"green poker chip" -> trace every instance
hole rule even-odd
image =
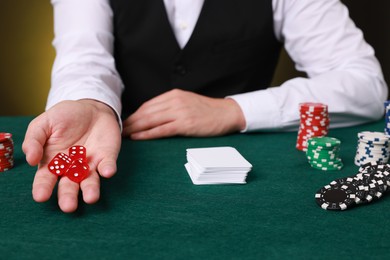
[[[325,171],[331,171],[338,170],[342,169],[343,165],[341,158],[339,156],[340,147],[341,143],[337,138],[331,137],[323,136],[321,137],[315,137],[311,138],[307,141],[307,145],[306,156],[311,167],[317,169]]]
[[[324,137],[313,137],[308,140],[308,146],[318,147],[322,147],[319,149],[330,149],[335,147],[336,146],[340,146],[341,142],[337,138],[322,136]]]

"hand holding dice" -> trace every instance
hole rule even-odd
[[[76,145],[69,148],[69,155],[63,153],[59,153],[52,159],[48,165],[49,171],[54,174],[58,176],[66,176],[71,180],[75,182],[79,183],[86,178],[89,174],[89,167],[86,156],[86,148],[80,145]]]

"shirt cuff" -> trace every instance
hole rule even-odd
[[[241,94],[229,96],[226,98],[230,98],[236,101],[240,107],[244,115],[246,122],[246,127],[240,132],[246,132],[262,130],[275,130],[281,127],[282,123],[282,116],[279,107],[278,107],[273,95],[271,94],[269,90],[258,90],[260,91],[249,92]]]

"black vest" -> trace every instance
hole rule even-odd
[[[261,89],[268,87],[271,81],[279,56],[281,45],[275,38],[273,27],[273,21],[272,0],[205,0],[198,21],[191,37],[184,49],[179,47],[169,22],[163,0],[110,0],[114,15],[114,56],[116,60],[116,66],[125,86],[125,90],[122,96],[123,108],[123,117],[133,112],[144,102],[155,96],[174,88],[180,88],[213,97],[219,97]]]

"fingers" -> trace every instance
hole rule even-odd
[[[177,127],[175,127],[175,122],[170,122],[170,123],[159,125],[153,128],[147,130],[134,133],[131,134],[130,137],[135,140],[146,140],[150,139],[163,138],[173,136],[177,134]]]
[[[189,92],[178,89],[174,89],[169,91],[155,97],[149,100],[142,104],[138,111],[141,111],[146,112],[150,114],[155,112],[154,109],[160,110],[158,108],[162,105],[169,103],[172,99],[181,98],[181,96],[191,93]]]
[[[194,96],[190,92],[174,89],[152,99],[146,102],[134,113],[123,122],[123,136],[139,136],[144,134],[138,133],[150,130],[155,127],[159,127],[168,123],[175,121],[183,109],[182,108],[188,106],[188,98]],[[155,129],[150,136],[163,137],[168,136],[165,134],[162,136],[158,135],[159,129]],[[166,129],[165,125],[162,130]],[[168,135],[172,136],[173,134]]]
[[[44,130],[48,128],[47,123],[44,118],[41,116],[33,120],[29,125],[26,132],[24,142],[23,140],[22,149],[25,154],[27,162],[31,165],[34,166],[38,164],[42,158],[43,154],[43,148],[48,138],[48,133]]]
[[[125,135],[131,135],[135,133],[151,129],[165,124],[174,121],[177,115],[175,117],[175,111],[173,111],[164,107],[159,110],[151,114],[143,112],[138,112],[137,114],[133,114],[139,118],[132,117],[134,118],[130,117],[128,121],[124,126],[123,131]]]
[[[95,203],[99,200],[100,196],[100,179],[98,174],[97,174],[94,170],[89,177],[80,183],[80,187],[82,191],[83,195],[83,199],[87,204],[91,204]]]
[[[83,194],[83,199],[86,203],[91,204],[95,203],[99,200],[100,196],[100,182],[99,177],[96,171],[92,171],[89,177],[84,180],[79,184],[72,181],[66,177],[61,178],[58,183],[58,204],[61,210],[66,213],[74,212],[78,206],[78,198],[80,187]],[[48,200],[51,196],[54,188],[56,184],[58,177],[42,168],[37,171],[34,179],[32,192],[33,198],[36,202],[44,202]]]
[[[100,182],[98,174],[94,170],[87,179],[84,180],[79,184],[72,181],[66,177],[61,178],[58,185],[58,204],[61,210],[66,213],[70,213],[76,211],[78,204],[78,197],[80,188],[81,188],[84,202],[91,204],[95,203],[99,200],[100,196]]]
[[[92,169],[96,169],[99,175],[106,178],[110,178],[115,174],[117,170],[117,166],[116,164],[121,144],[121,138],[119,129],[113,129],[109,131],[111,139],[108,139],[106,134],[95,136],[95,139],[100,141],[97,146],[94,146],[91,153],[90,152],[89,163]],[[118,133],[113,134],[115,130]],[[105,140],[108,142],[103,142]]]
[[[70,146],[75,144],[82,145],[88,148],[89,153],[91,173],[88,178],[79,183],[75,183],[66,177],[60,179],[58,183],[58,203],[62,211],[67,212],[72,212],[77,209],[80,190],[81,189],[83,200],[89,204],[97,202],[100,196],[100,183],[98,171],[104,177],[110,177],[114,175],[117,169],[116,162],[120,148],[121,136],[116,115],[105,105],[91,103],[90,101],[64,102],[60,103],[38,117],[31,122],[26,132],[25,139],[23,143],[23,150],[26,155],[26,159],[30,165],[34,165],[39,164],[39,168],[36,174],[33,185],[33,199],[38,202],[42,202],[46,201],[51,197],[57,181],[57,176],[49,172],[47,165],[51,158],[58,152],[66,152]]]
[[[91,172],[89,176],[79,184],[73,182],[66,177],[62,178],[61,179],[58,186],[58,204],[62,211],[68,213],[75,211],[78,205],[78,200],[79,190],[81,189],[84,202],[88,204],[96,203],[100,197],[100,179],[99,174],[104,177],[110,178],[115,174],[117,169],[116,164],[120,146],[120,141],[110,143],[110,146],[97,147],[93,150],[96,151],[90,155],[92,159],[90,163]]]
[[[48,200],[51,197],[52,193],[57,181],[57,176],[49,172],[42,168],[37,171],[34,179],[32,191],[33,199],[37,202],[44,202]]]
[[[99,173],[102,177],[109,178],[113,176],[116,173],[117,169],[116,162],[116,158],[105,158],[99,164],[97,169]]]
[[[77,209],[78,203],[79,184],[74,182],[73,182],[66,177],[60,179],[58,186],[58,204],[61,210],[66,213],[70,213],[75,211]]]
[[[154,100],[149,101],[127,119],[124,123],[124,127],[123,134],[137,140],[152,139],[177,135],[190,136],[216,136],[245,129],[246,125],[244,114],[237,102],[231,99],[211,98],[188,92],[178,90],[169,92],[158,98],[158,101]]]

